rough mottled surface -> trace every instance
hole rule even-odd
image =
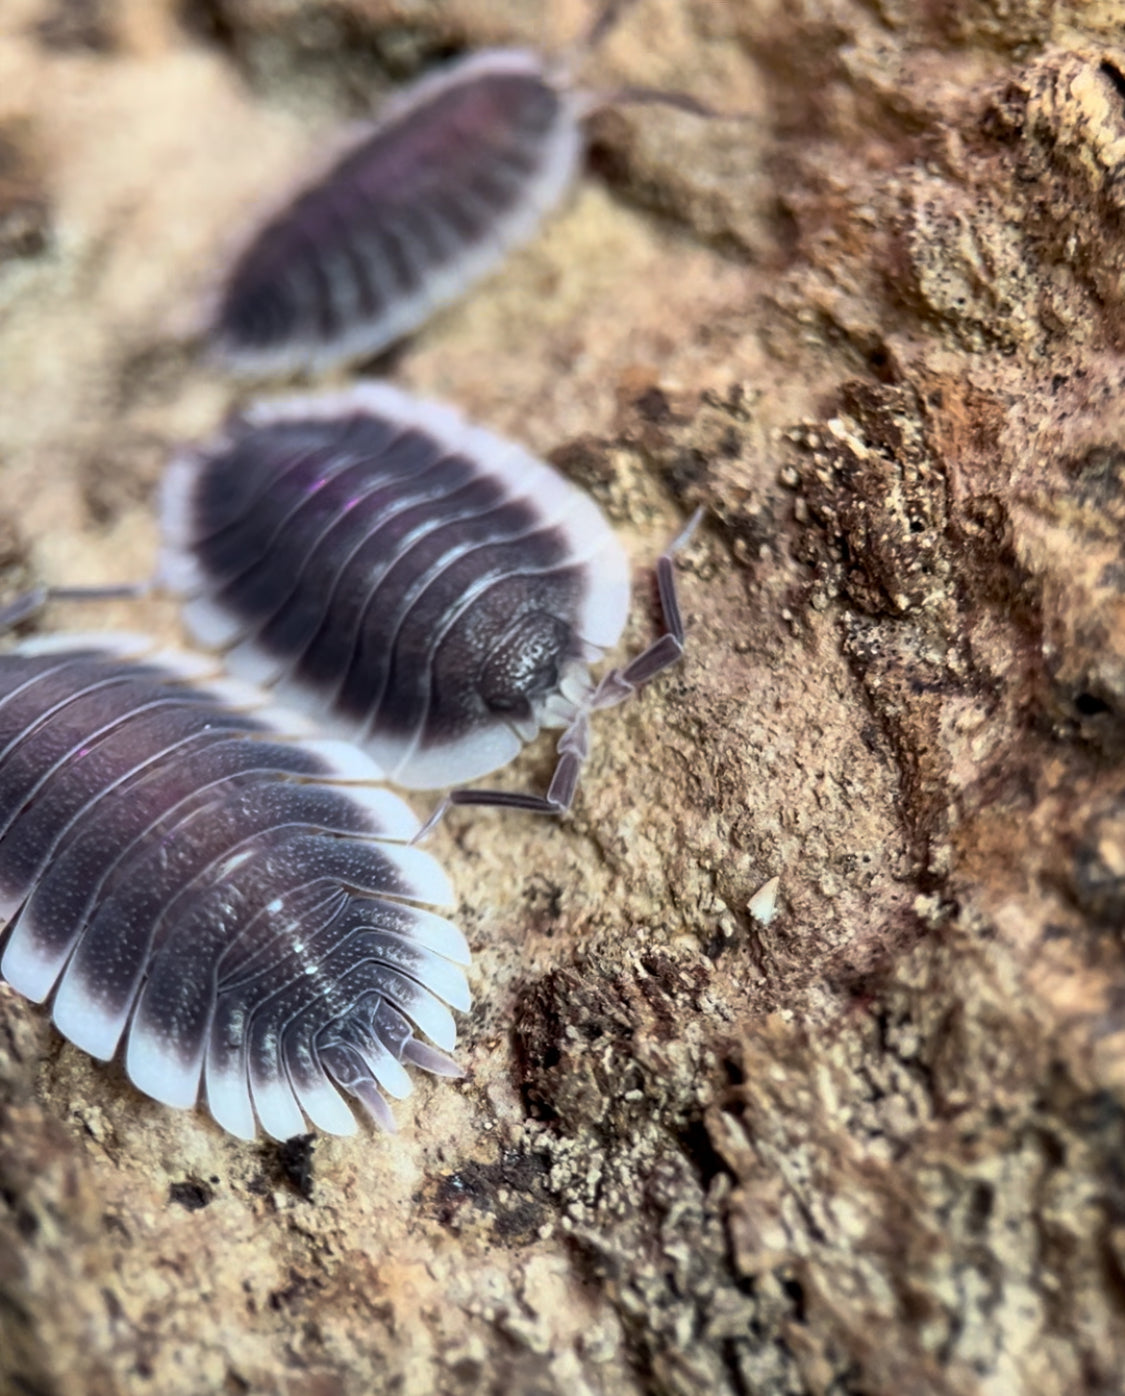
[[[641,564],[700,501],[710,518],[682,559],[690,658],[639,702],[605,715],[574,814],[560,825],[465,811],[434,842],[456,883],[476,961],[463,1084],[423,1083],[394,1137],[255,1150],[147,1101],[54,1036],[41,1014],[0,988],[0,1387],[23,1392],[454,1392],[1112,1396],[1125,1369],[1125,356],[1124,66],[1118,4],[1038,1],[638,0],[591,65],[591,81],[683,87],[752,119],[725,124],[652,107],[609,111],[594,122],[591,177],[533,247],[394,357],[395,376],[523,439],[596,495]],[[195,358],[191,315],[246,221],[363,105],[443,52],[539,36],[535,6],[381,0],[121,0],[117,5],[8,0],[0,49],[0,582],[115,580],[144,572],[154,552],[151,492],[169,443],[214,430],[235,390]],[[92,618],[174,632],[171,607],[155,601]],[[780,911],[764,926],[747,903],[776,874]],[[586,9],[551,6],[552,40],[579,32]],[[508,778],[541,783],[551,756],[529,751]],[[627,638],[640,645],[653,619],[643,604]],[[58,606],[51,626],[93,619]]]

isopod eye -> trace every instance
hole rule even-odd
[[[561,665],[577,652],[572,630],[566,622],[544,612],[533,612],[520,618],[499,640],[482,668],[477,687],[487,707],[495,713],[530,716],[531,700],[546,696],[558,688]]]

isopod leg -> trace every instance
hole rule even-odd
[[[594,51],[618,23],[626,10],[630,7],[634,0],[603,0],[601,7],[581,41],[581,51],[587,54]]]
[[[589,751],[589,717],[583,710],[563,733],[557,747],[558,759],[546,796],[538,796],[524,792],[462,789],[451,791],[448,798],[451,804],[485,804],[557,816],[569,809],[573,801],[580,773]]]
[[[7,606],[0,609],[0,635],[35,614],[46,605],[48,598],[47,588],[37,587],[24,593]]]
[[[92,587],[54,587],[46,589],[46,601],[99,601],[125,599],[139,599],[149,594],[154,584],[150,581]]]
[[[589,750],[589,730],[587,714],[581,712],[563,735],[558,744],[558,759],[546,796],[540,796],[527,792],[486,789],[458,788],[449,792],[412,840],[415,844],[425,838],[439,823],[450,806],[482,806],[513,809],[556,816],[565,812],[572,804],[581,769]]]
[[[528,812],[550,814],[560,814],[567,806],[553,801],[545,796],[539,796],[530,792],[508,791],[493,789],[458,788],[450,792],[446,805],[463,806],[479,806],[517,809]]]

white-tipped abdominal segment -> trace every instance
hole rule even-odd
[[[384,1096],[408,1092],[407,1064],[451,1075],[455,1031],[449,1008],[467,1009],[467,946],[456,927],[426,907],[451,902],[449,882],[433,857],[407,844],[418,823],[400,799],[384,789],[355,785],[357,753],[339,743],[304,743],[269,697],[239,686],[237,705],[207,680],[207,662],[160,654],[145,658],[137,638],[80,637],[28,643],[0,656],[0,977],[32,1001],[51,999],[51,1015],[62,1034],[100,1060],[123,1048],[127,1073],[141,1090],[170,1106],[191,1107],[202,1097],[221,1126],[246,1139],[259,1128],[284,1139],[308,1127],[350,1134],[356,1122],[340,1091],[357,1099],[382,1126],[394,1127]]]

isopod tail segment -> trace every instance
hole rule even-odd
[[[617,666],[604,675],[577,709],[556,746],[558,760],[545,796],[530,792],[493,789],[458,788],[450,791],[416,835],[415,842],[421,841],[437,826],[450,806],[483,806],[559,816],[570,809],[590,747],[590,718],[593,713],[622,704],[665,670],[677,664],[685,654],[686,637],[675,576],[675,555],[689,543],[704,514],[702,505],[658,559],[654,572],[664,632],[623,668]]]

